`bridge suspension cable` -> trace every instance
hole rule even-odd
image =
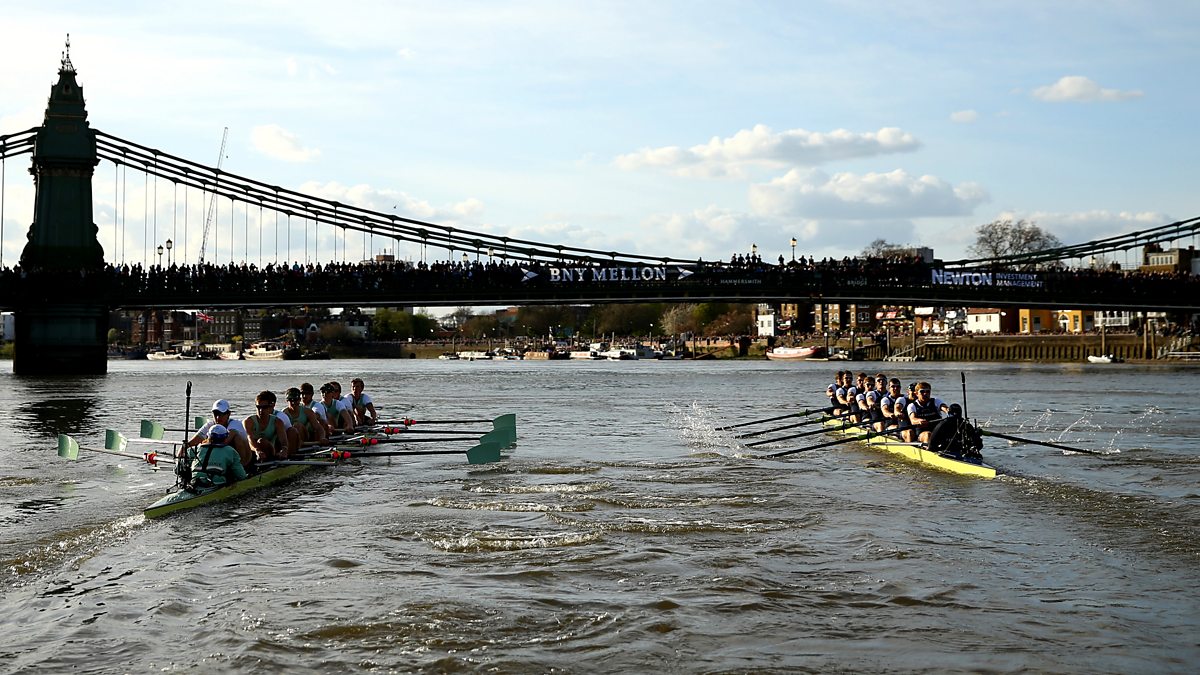
[[[210,229],[213,221],[216,202],[216,193],[214,192],[210,200],[203,228],[201,244],[199,256],[199,263],[204,263],[207,241]],[[219,178],[225,155],[226,146],[228,137],[228,126],[224,127],[215,174]]]
[[[947,261],[946,265],[957,266],[1006,266],[1029,265],[1086,257],[1127,250],[1153,244],[1158,244],[1196,235],[1200,230],[1200,217],[1194,217],[1157,227],[1071,245],[1052,248],[1030,253],[1005,255],[988,258]]]
[[[5,205],[7,158],[33,152],[36,137],[37,127],[28,130],[7,135],[0,135],[0,267],[3,267],[4,257]]]
[[[341,229],[343,241],[348,230],[360,232],[366,236],[383,235],[394,240],[446,248],[452,255],[456,251],[474,251],[477,256],[490,249],[495,257],[587,263],[633,263],[692,264],[694,260],[624,253],[542,242],[462,229],[381,212],[308,195],[208,167],[113,136],[97,130],[98,156],[112,162],[133,165],[139,170],[153,173],[173,182],[194,188],[249,205],[254,205],[305,219],[305,248],[307,257],[307,221],[311,220],[314,226],[322,224]],[[347,254],[343,242],[343,259]]]

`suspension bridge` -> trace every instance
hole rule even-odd
[[[764,263],[752,257],[737,264],[612,251],[516,238],[424,221],[321,198],[223,171],[224,139],[216,168],[92,129],[67,45],[41,126],[0,136],[0,307],[17,314],[15,373],[26,374],[106,372],[105,337],[111,308],[194,308],[290,306],[535,304],[684,301],[785,302],[1061,307],[1191,312],[1200,310],[1200,289],[1194,276],[1129,274],[1105,268],[1045,268],[1048,263],[1071,263],[1119,253],[1136,253],[1196,237],[1200,217],[1118,236],[1032,253],[985,259],[939,261],[866,259]],[[35,185],[34,214],[19,261],[4,260],[5,210],[9,166],[26,160]],[[101,227],[94,222],[93,191],[101,183],[111,206]]]

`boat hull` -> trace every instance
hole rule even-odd
[[[281,466],[264,471],[227,486],[203,493],[193,494],[181,490],[170,493],[144,509],[144,516],[148,519],[156,518],[202,506],[227,500],[247,493],[294,477],[319,465],[309,464],[294,464]]]
[[[941,455],[923,448],[920,444],[903,442],[884,436],[876,436],[858,441],[864,444],[940,470],[987,479],[996,478],[996,468],[983,464],[976,464]],[[840,419],[825,420],[824,425],[834,436],[867,436],[867,431],[859,427],[846,427]]]
[[[769,360],[801,360],[821,356],[820,352],[824,349],[817,347],[802,347],[798,348],[790,347],[777,347],[765,353]]]

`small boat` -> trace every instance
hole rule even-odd
[[[801,360],[811,358],[818,358],[824,355],[824,348],[817,346],[809,346],[807,347],[776,347],[766,353],[767,358],[771,360]]]
[[[443,360],[459,360],[460,358],[458,354],[454,352],[444,352],[438,356],[438,359]]]
[[[996,474],[995,468],[985,464],[966,461],[929,451],[918,443],[907,443],[890,436],[874,436],[860,441],[864,444],[890,453],[899,455],[913,461],[937,468],[945,471],[987,479],[995,478]],[[846,426],[842,419],[828,419],[823,424],[834,436],[866,436],[869,432],[861,427]]]
[[[250,348],[245,350],[243,354],[246,360],[283,360],[285,349],[279,343],[262,342],[253,344]]]
[[[184,357],[176,352],[168,352],[160,350],[159,351],[151,352],[146,354],[146,358],[149,360],[161,361],[162,360],[180,360]]]
[[[1086,360],[1090,363],[1095,364],[1103,364],[1124,363],[1123,359],[1118,358],[1111,354],[1107,355],[1088,355]]]
[[[494,354],[489,351],[464,351],[458,353],[458,359],[463,360],[473,361],[480,360],[493,360]]]

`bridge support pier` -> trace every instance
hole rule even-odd
[[[17,310],[14,317],[15,339],[13,372],[18,375],[84,375],[107,374],[107,347],[108,311],[106,307],[89,304],[56,304],[49,307],[26,308]]]

